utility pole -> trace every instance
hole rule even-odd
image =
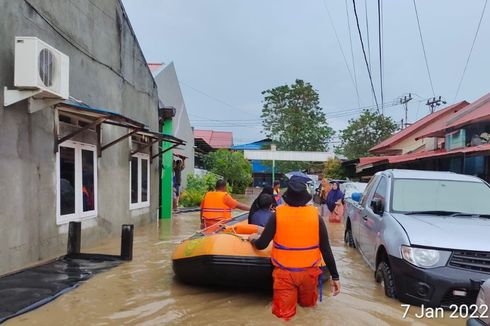
[[[407,98],[406,94],[403,98],[400,98],[400,104],[403,104],[405,109],[405,119],[404,119],[406,125],[405,125],[402,124],[401,129],[404,129],[408,123],[408,102],[412,100],[413,99],[411,95],[411,93],[410,92]]]
[[[429,106],[432,114],[433,112],[434,114],[434,108],[439,106],[442,104],[446,104],[446,101],[441,98],[441,96],[437,97],[439,98],[434,97],[431,99],[429,98],[426,103],[425,105]]]

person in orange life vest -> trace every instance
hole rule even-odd
[[[283,204],[282,197],[281,199],[280,186],[280,182],[279,180],[275,180],[273,186],[273,192],[274,198],[276,202],[277,205],[279,205]]]
[[[329,242],[327,230],[323,219],[319,217],[317,208],[307,204],[311,199],[305,183],[293,178],[289,182],[288,187],[283,197],[285,204],[277,207],[276,212],[268,221],[261,235],[253,234],[248,238],[257,249],[262,250],[268,247],[269,243],[273,240],[273,246],[271,259],[274,266],[273,277],[273,298],[272,313],[278,317],[288,320],[296,314],[296,303],[304,307],[312,307],[316,305],[318,294],[318,279],[322,272],[319,266],[323,256],[331,277],[330,282],[333,296],[340,294],[340,283],[335,261]]]
[[[250,207],[249,206],[239,202],[231,197],[226,191],[226,182],[223,180],[218,180],[216,183],[215,191],[207,192],[201,203],[201,228],[207,228],[223,220],[231,219],[232,215],[232,209],[237,208],[244,211],[249,211]]]

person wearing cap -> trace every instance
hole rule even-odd
[[[244,211],[249,211],[250,207],[249,206],[239,202],[226,192],[226,181],[221,179],[216,182],[215,191],[211,191],[206,193],[201,203],[201,228],[207,228],[223,220],[231,219],[233,209],[237,208]]]
[[[335,261],[329,242],[327,230],[323,219],[319,217],[317,208],[307,204],[312,199],[304,182],[297,180],[293,177],[289,182],[286,192],[282,196],[285,204],[277,207],[275,214],[270,217],[261,235],[255,234],[248,237],[254,247],[260,250],[267,248],[270,242],[273,241],[271,260],[274,267],[273,274],[273,298],[272,313],[278,317],[288,320],[296,314],[296,303],[304,307],[312,307],[316,305],[318,294],[318,282],[322,272],[320,268],[322,257],[331,276],[330,284],[334,296],[340,293],[340,283]]]

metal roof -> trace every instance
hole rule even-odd
[[[469,105],[469,103],[465,101],[462,101],[455,104],[449,106],[443,109],[430,114],[419,120],[413,124],[402,130],[380,143],[368,150],[373,153],[380,153],[384,150],[407,138],[408,137],[414,135],[416,140],[423,138],[419,135],[414,134],[421,133],[428,133],[423,129],[428,129],[430,130],[434,128],[433,126],[439,126],[446,123],[448,115],[452,115],[465,107]]]
[[[451,116],[444,124],[434,126],[423,135],[418,138],[433,137],[444,137],[447,130],[453,129],[457,129],[469,124],[474,123],[485,120],[488,121],[490,120],[490,93],[489,93],[470,104],[465,107],[456,114]]]
[[[222,131],[204,130],[200,130],[194,129],[194,139],[202,139],[205,143],[214,149],[227,149],[233,146],[233,132]]]

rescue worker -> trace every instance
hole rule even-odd
[[[312,199],[304,182],[297,180],[293,177],[289,182],[288,187],[282,198],[286,204],[276,207],[276,212],[268,221],[261,235],[253,234],[248,238],[254,246],[260,250],[267,248],[271,240],[273,240],[271,259],[274,266],[273,277],[273,298],[272,313],[278,317],[288,320],[296,314],[296,303],[304,307],[312,307],[316,305],[318,294],[318,282],[322,272],[320,268],[322,257],[331,276],[330,283],[333,297],[340,293],[340,283],[335,261],[329,242],[327,230],[323,219],[319,217],[317,208],[307,204]]]
[[[249,211],[250,207],[232,198],[230,194],[227,193],[226,188],[226,182],[221,179],[216,182],[215,191],[207,192],[201,203],[201,228],[207,228],[223,220],[231,219],[232,215],[232,209],[237,208],[244,211]]]
[[[274,198],[276,202],[276,205],[281,205],[283,202],[281,196],[280,186],[280,182],[279,180],[275,180],[273,184],[273,192]]]

